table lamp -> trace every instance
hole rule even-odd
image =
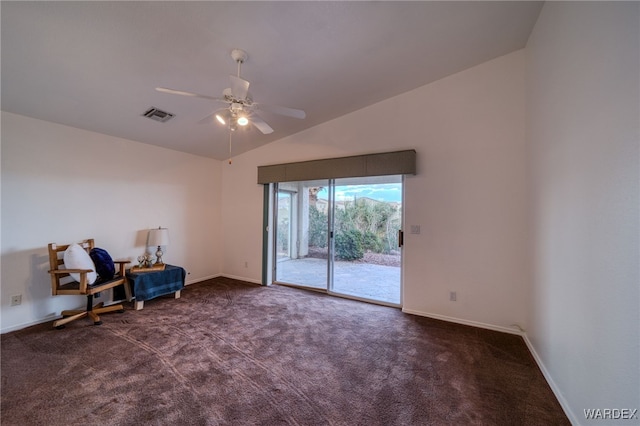
[[[148,241],[147,246],[157,246],[156,255],[157,259],[155,263],[157,265],[163,265],[162,257],[163,253],[160,246],[165,246],[169,244],[169,238],[168,229],[159,227],[158,229],[153,229],[149,231],[148,237]]]

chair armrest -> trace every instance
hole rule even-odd
[[[75,273],[79,273],[80,275],[79,288],[80,294],[85,294],[88,286],[87,274],[94,271],[91,269],[58,269],[56,270],[49,270],[48,272],[54,276],[57,275]]]
[[[129,260],[115,260],[114,263],[118,265],[118,275],[125,277],[125,265],[131,263],[131,261]]]
[[[49,270],[48,273],[53,274],[60,274],[79,273],[86,273],[93,272],[93,270],[91,269],[59,269],[55,270]]]

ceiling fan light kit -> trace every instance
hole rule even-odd
[[[240,115],[237,119],[237,124],[241,126],[246,126],[249,122],[248,118],[244,115]]]
[[[226,126],[230,132],[236,131],[237,126],[246,126],[250,123],[263,134],[269,134],[274,131],[269,124],[260,117],[257,111],[265,111],[284,116],[300,119],[304,119],[307,115],[303,110],[267,104],[255,103],[249,93],[250,82],[240,77],[241,65],[247,60],[248,54],[243,50],[234,48],[231,52],[231,57],[237,64],[237,76],[229,75],[230,87],[223,90],[221,98],[179,90],[161,87],[156,87],[157,91],[174,95],[194,97],[227,104],[226,106],[208,115],[201,123],[210,122],[212,115],[220,125]]]

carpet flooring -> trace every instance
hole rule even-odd
[[[4,425],[438,425],[570,425],[521,337],[405,314],[399,310],[281,286],[262,287],[225,278],[217,278],[185,287],[181,298],[163,297],[146,302],[143,310],[103,315],[101,326],[93,326],[90,320],[75,321],[62,330],[52,329],[50,322],[1,335],[1,393],[0,422]]]

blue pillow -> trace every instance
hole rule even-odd
[[[112,259],[106,250],[99,248],[93,248],[90,252],[90,256],[93,261],[95,265],[97,274],[99,275],[101,280],[109,280],[113,278],[115,274],[115,267],[114,263]]]

